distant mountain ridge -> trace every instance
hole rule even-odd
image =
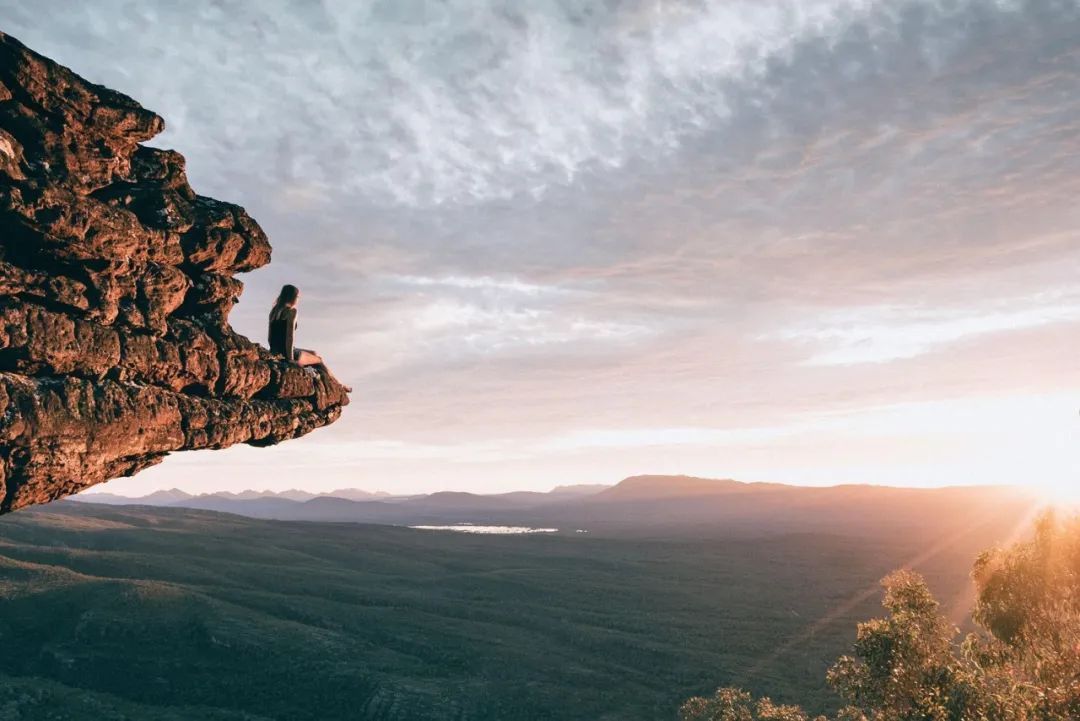
[[[277,492],[269,490],[245,490],[237,492],[223,491],[201,494],[192,494],[176,488],[152,492],[144,496],[132,497],[104,492],[88,492],[73,496],[70,500],[111,505],[127,505],[174,506],[185,507],[186,502],[204,498],[217,498],[234,501],[247,501],[266,498],[277,498],[297,502],[305,502],[321,496],[329,496],[354,500],[365,500],[395,497],[384,491],[371,492],[354,488],[339,489],[324,493],[311,492],[298,489],[289,489]]]
[[[199,494],[192,494],[177,488],[161,490],[142,496],[132,497],[104,492],[86,492],[70,498],[74,501],[110,505],[134,505],[186,507],[207,510],[220,510],[248,515],[242,511],[248,506],[255,509],[286,508],[291,504],[302,504],[319,499],[330,499],[356,502],[377,501],[396,502],[409,501],[432,507],[472,509],[478,507],[496,508],[535,504],[557,499],[587,496],[613,487],[602,484],[560,485],[547,492],[519,491],[496,494],[478,494],[456,491],[442,491],[429,494],[396,495],[383,491],[372,492],[356,488],[344,488],[326,492],[314,492],[297,489],[278,491],[265,490],[221,491]]]
[[[936,488],[910,488],[864,485],[814,487],[681,476],[641,475],[627,478],[614,486],[562,486],[545,493],[525,491],[486,495],[451,491],[411,496],[394,496],[350,489],[317,495],[302,491],[217,493],[195,496],[173,489],[134,499],[104,494],[84,494],[77,499],[86,502],[184,507],[266,519],[406,525],[460,524],[530,526],[603,532],[662,533],[692,529],[710,534],[717,531],[739,535],[784,532],[862,533],[879,527],[900,533],[948,531],[958,517],[989,520],[1025,512],[1039,502],[1031,493],[1013,487],[979,486]]]
[[[638,498],[663,498],[700,495],[746,490],[777,489],[796,487],[777,483],[750,483],[727,479],[716,479],[689,476],[639,475],[626,478],[616,484],[577,484],[556,486],[549,491],[515,491],[492,494],[480,494],[462,491],[439,491],[428,494],[393,494],[383,491],[372,492],[356,488],[347,488],[324,492],[314,492],[297,489],[279,491],[247,489],[239,492],[221,491],[194,495],[177,488],[157,491],[141,497],[132,497],[104,492],[85,492],[71,499],[84,502],[123,505],[172,505],[188,507],[187,502],[199,499],[221,499],[231,501],[249,501],[272,498],[304,503],[320,497],[359,501],[382,500],[403,500],[418,501],[425,498],[425,503],[450,507],[479,504],[496,507],[502,505],[526,505],[555,498],[579,498],[596,495],[606,500],[628,500]]]
[[[775,483],[742,482],[731,479],[716,479],[688,476],[640,475],[626,478],[619,483],[600,492],[599,496],[605,500],[653,499],[713,495],[718,493],[745,492],[760,490],[773,490],[798,487]]]

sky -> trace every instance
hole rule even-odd
[[[181,151],[197,192],[244,205],[268,233],[274,248],[272,265],[241,277],[247,287],[230,320],[239,332],[264,342],[266,313],[282,282],[302,288],[298,344],[316,349],[355,391],[342,419],[330,427],[272,448],[177,453],[154,469],[97,488],[133,496],[175,486],[190,491],[355,487],[393,492],[543,490],[565,483],[611,483],[637,473],[676,473],[807,484],[870,483],[919,486],[1013,482],[1066,491],[1080,478],[1080,0],[336,0],[36,1],[0,0],[3,30],[92,80],[125,92],[166,118],[166,131],[151,143]]]

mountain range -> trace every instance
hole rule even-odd
[[[1038,502],[1029,492],[1007,486],[962,486],[926,489],[863,485],[811,487],[682,476],[647,475],[630,477],[613,486],[593,485],[560,486],[547,493],[523,491],[487,495],[448,491],[403,497],[348,488],[320,495],[300,490],[224,492],[194,495],[173,489],[134,499],[104,493],[82,494],[76,500],[94,503],[182,507],[230,513],[256,518],[407,525],[438,524],[492,524],[540,526],[572,533],[578,531],[657,532],[698,528],[710,532],[720,528],[739,533],[862,530],[909,532],[948,527],[958,517],[974,520],[1020,515]]]
[[[108,505],[168,506],[198,508],[218,502],[243,502],[276,499],[304,504],[318,498],[330,498],[358,501],[380,500],[390,502],[411,501],[426,498],[448,506],[461,505],[469,507],[476,503],[484,504],[481,499],[488,498],[528,505],[561,498],[590,495],[612,487],[600,484],[559,485],[548,492],[521,491],[490,495],[484,495],[460,492],[442,492],[414,495],[396,495],[381,491],[373,492],[355,488],[344,488],[322,493],[295,489],[280,491],[263,490],[223,491],[200,494],[192,494],[176,488],[157,491],[143,496],[133,497],[105,492],[89,492],[74,496],[70,500]]]
[[[215,498],[230,501],[246,501],[269,498],[276,498],[298,502],[305,502],[322,495],[353,500],[363,500],[393,498],[391,494],[384,492],[371,492],[352,488],[335,490],[324,494],[295,489],[290,489],[278,492],[267,490],[245,490],[238,492],[221,491],[203,494],[192,494],[176,488],[157,491],[141,497],[132,497],[104,492],[87,492],[71,498],[70,500],[110,505],[132,505],[189,507],[188,504],[198,499]]]

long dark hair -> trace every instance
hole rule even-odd
[[[281,308],[287,305],[292,305],[297,301],[299,294],[299,290],[296,286],[289,284],[285,284],[282,288],[274,304],[275,309]]]

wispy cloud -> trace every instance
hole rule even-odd
[[[776,339],[794,342],[811,347],[813,354],[804,361],[810,365],[849,365],[863,363],[884,363],[945,350],[949,345],[986,335],[1007,333],[1056,324],[1080,324],[1080,301],[1074,292],[1064,290],[1057,292],[1046,292],[1025,298],[992,299],[981,307],[954,308],[917,306],[880,306],[843,310],[812,318],[802,325],[766,335],[762,339]]]
[[[183,151],[196,189],[245,204],[268,230],[275,248],[272,266],[252,275],[232,323],[256,339],[264,335],[266,309],[281,282],[304,288],[300,335],[359,389],[344,419],[317,437],[338,445],[330,460],[356,453],[350,474],[367,470],[414,489],[441,473],[440,453],[485,479],[593,476],[665,465],[728,476],[732,457],[709,451],[715,443],[762,461],[743,470],[780,478],[814,455],[784,434],[802,430],[800,418],[984,394],[1043,394],[1079,387],[1080,301],[1074,292],[1080,264],[1080,3],[1075,0],[860,0],[537,2],[216,2],[105,4],[0,0],[6,30],[94,80],[124,90],[165,116],[169,130],[159,141]],[[858,459],[832,453],[833,470],[943,476],[925,468],[915,439],[908,445],[870,445]],[[220,462],[197,456],[154,472],[170,485],[193,464]],[[842,427],[816,431],[811,446],[841,447]],[[260,456],[313,450],[306,439]],[[789,449],[767,458],[768,443]]]
[[[169,130],[161,142],[184,142],[192,156],[194,177],[241,164],[282,180],[316,184],[373,200],[411,206],[459,201],[478,202],[535,194],[589,172],[622,168],[632,161],[669,152],[745,110],[736,106],[749,91],[772,95],[771,73],[791,62],[806,44],[847,56],[846,75],[865,75],[882,59],[851,43],[851,31],[884,43],[909,30],[922,32],[915,59],[931,68],[945,64],[957,39],[934,31],[933,20],[970,13],[1011,12],[1020,2],[960,2],[946,6],[925,1],[831,0],[735,1],[695,3],[636,0],[604,4],[484,2],[354,3],[293,3],[278,1],[259,3],[141,3],[115,13],[99,6],[8,7],[13,31],[39,29],[47,16],[50,30],[38,44],[62,57],[90,54],[104,80],[145,97],[148,104],[167,112]],[[159,82],[161,67],[169,67],[167,82]]]

